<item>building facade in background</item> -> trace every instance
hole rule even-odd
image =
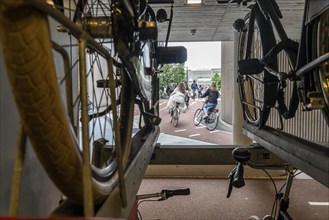
[[[188,70],[188,80],[190,85],[193,81],[194,80],[196,80],[197,84],[203,86],[201,87],[205,88],[210,85],[211,81],[211,79],[214,75],[216,73],[221,73],[221,69],[219,68],[213,68],[215,69],[201,70]]]

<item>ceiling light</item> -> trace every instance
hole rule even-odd
[[[203,4],[203,0],[186,0],[186,4]]]

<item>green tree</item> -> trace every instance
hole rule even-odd
[[[216,83],[217,89],[220,90],[221,88],[221,74],[220,73],[216,73],[212,76],[211,81],[215,81]]]
[[[177,85],[181,82],[186,80],[186,74],[185,69],[183,64],[165,64],[161,69],[162,71],[159,75],[160,86],[166,88],[166,87],[170,82],[174,82]]]

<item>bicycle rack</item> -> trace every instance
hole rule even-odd
[[[245,123],[243,127],[243,131],[247,136],[266,148],[285,161],[286,161],[304,172],[316,180],[328,187],[329,187],[329,168],[328,164],[329,154],[329,148],[297,137],[278,130],[267,126],[261,129],[258,128],[249,124]]]

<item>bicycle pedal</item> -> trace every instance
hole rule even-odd
[[[311,109],[323,109],[325,107],[325,103],[324,98],[322,94],[323,93],[317,92],[308,92],[307,94],[307,98],[309,98],[310,102],[308,105],[308,108]]]
[[[254,59],[239,60],[238,62],[238,66],[239,70],[238,70],[240,75],[250,75],[257,74],[261,73],[264,69],[264,64],[258,59],[252,58]]]

